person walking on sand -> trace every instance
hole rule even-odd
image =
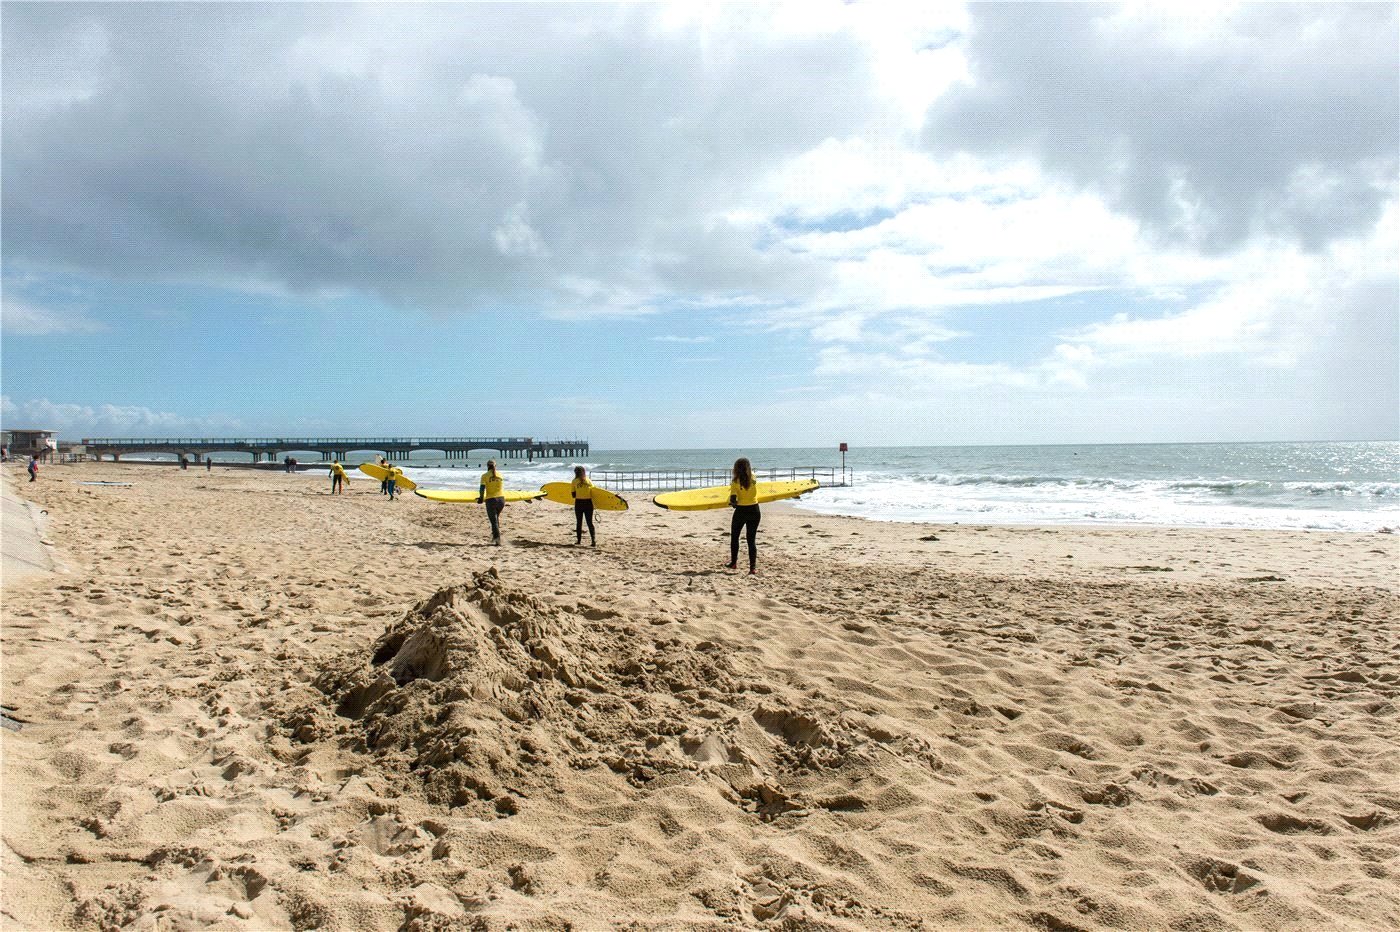
[[[381,480],[381,494],[383,495],[388,494],[388,484],[387,471],[389,468],[388,460],[381,455],[378,459],[379,466],[386,470],[386,477]]]
[[[499,518],[505,507],[504,481],[497,469],[497,464],[493,458],[486,462],[486,471],[481,475],[477,502],[484,503],[490,525],[493,545],[499,546],[501,539]]]
[[[729,503],[733,511],[731,523],[730,549],[731,557],[726,567],[732,570],[737,569],[740,530],[745,529],[749,563],[751,575],[756,575],[756,537],[761,517],[757,498],[758,490],[750,460],[742,457],[735,461],[733,468],[733,478],[730,485]]]
[[[402,474],[401,470],[391,464],[386,463],[386,469],[388,470],[385,481],[386,492],[391,502],[395,500],[397,481]]]
[[[344,486],[347,479],[346,473],[341,463],[333,461],[330,467],[331,479],[331,494],[343,494],[344,490]]]
[[[36,482],[39,468],[39,463],[37,455],[31,455],[27,466],[27,470],[29,474],[29,482]]]
[[[584,466],[574,466],[574,478],[571,483],[571,493],[574,503],[574,510],[576,521],[576,546],[581,544],[583,522],[586,520],[590,537],[590,546],[596,547],[596,536],[594,522],[593,486],[586,473]]]
[[[206,456],[205,465],[206,463],[206,472],[211,474],[212,470],[212,456]]]

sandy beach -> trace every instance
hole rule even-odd
[[[336,498],[321,475],[90,464],[47,468],[33,485],[7,465],[6,490],[38,506],[54,565],[3,579],[3,706],[19,730],[3,729],[3,929],[458,929],[1382,929],[1400,924],[1400,534],[886,524],[764,506],[759,577],[726,573],[728,512],[668,513],[635,494],[630,513],[600,515],[598,550],[574,547],[571,512],[545,502],[507,508],[504,547],[489,547],[483,510],[407,498],[390,504],[363,476]],[[30,514],[5,506],[6,536]]]

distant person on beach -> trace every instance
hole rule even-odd
[[[27,470],[30,476],[29,481],[34,483],[37,479],[39,463],[37,455],[31,455],[28,463]]]
[[[756,574],[756,538],[761,516],[757,498],[758,490],[751,464],[748,458],[738,458],[733,467],[733,477],[730,487],[729,504],[733,509],[730,544],[731,557],[727,569],[737,569],[740,530],[745,530],[750,574]]]
[[[347,480],[347,476],[343,467],[339,462],[332,462],[330,467],[331,479],[331,494],[343,494],[344,490],[344,485]]]
[[[187,471],[189,463],[187,456],[182,455],[180,458],[180,468]]]
[[[381,480],[381,494],[385,495],[389,494],[389,490],[387,474],[385,478]],[[381,455],[378,459],[379,466],[387,471],[389,468],[388,460]]]
[[[590,545],[596,548],[596,536],[594,522],[593,486],[583,466],[574,466],[574,478],[571,483],[571,493],[573,498],[576,523],[576,545],[581,544],[583,522],[586,520],[590,537]]]
[[[390,464],[386,463],[385,467],[388,471],[384,483],[386,493],[391,501],[395,500],[397,481],[398,477],[402,475],[401,469]]]
[[[491,530],[493,544],[499,546],[501,537],[500,532],[499,518],[505,506],[504,481],[497,469],[497,464],[493,458],[486,462],[486,471],[481,476],[478,494],[478,502],[484,502]]]
[[[205,462],[207,472],[212,472],[212,457],[207,455]]]

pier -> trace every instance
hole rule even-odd
[[[109,455],[115,462],[124,455],[160,453],[201,460],[210,453],[247,453],[254,463],[275,461],[285,454],[314,452],[323,461],[350,459],[350,453],[376,453],[393,460],[407,460],[410,453],[424,450],[441,453],[444,459],[468,459],[473,451],[493,451],[503,459],[570,458],[588,457],[589,443],[585,439],[539,440],[529,437],[319,437],[281,437],[277,438],[83,438],[86,454],[100,461]]]

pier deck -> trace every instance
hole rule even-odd
[[[163,453],[199,459],[210,453],[240,452],[251,455],[253,462],[277,459],[281,454],[314,452],[324,461],[348,459],[350,453],[379,453],[391,459],[406,459],[411,452],[422,450],[441,452],[446,459],[466,459],[474,451],[494,451],[504,458],[519,459],[587,457],[590,443],[583,439],[539,440],[529,437],[279,437],[275,438],[85,438],[82,442],[87,454],[100,460],[109,455],[117,461],[124,454]]]

